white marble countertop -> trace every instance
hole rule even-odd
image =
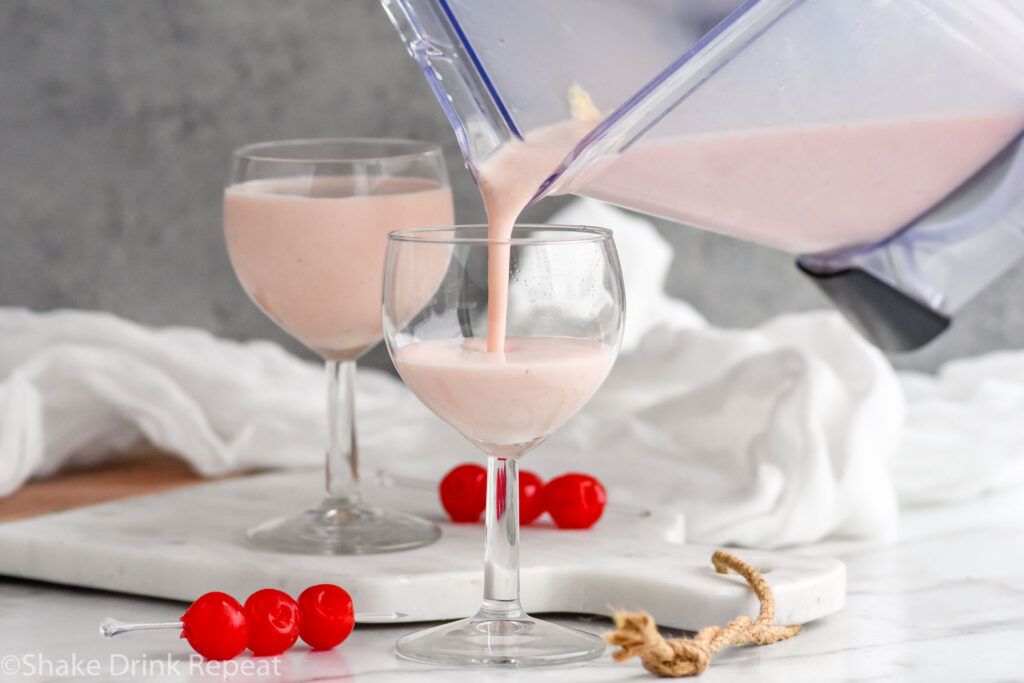
[[[900,541],[890,544],[830,543],[800,550],[842,559],[848,566],[848,600],[844,611],[808,625],[804,635],[766,647],[730,648],[716,656],[702,679],[715,682],[736,681],[1024,681],[1024,491],[1017,490],[963,503],[903,512]],[[655,680],[636,661],[614,664],[609,653],[582,666],[517,671],[439,670],[395,659],[392,648],[395,639],[415,626],[362,626],[337,650],[319,653],[298,647],[279,658],[240,658],[226,665],[199,664],[186,644],[169,631],[129,634],[105,641],[97,632],[98,621],[107,614],[124,620],[163,621],[178,618],[185,607],[179,603],[0,578],[0,680],[5,681],[335,681],[595,681]],[[599,632],[609,627],[604,619],[556,618]]]

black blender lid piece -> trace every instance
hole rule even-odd
[[[933,340],[949,327],[952,319],[937,312],[888,284],[857,268],[850,268],[828,273],[820,273],[810,270],[797,262],[797,267],[812,279],[817,286],[866,338],[884,351],[903,352],[918,349]]]

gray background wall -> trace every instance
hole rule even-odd
[[[259,313],[237,285],[229,265],[220,232],[220,198],[230,150],[244,143],[266,139],[336,135],[417,137],[443,143],[449,160],[460,222],[482,221],[479,199],[461,160],[453,135],[418,70],[406,55],[377,0],[94,0],[79,2],[4,0],[0,12],[0,305],[47,309],[69,307],[106,310],[144,323],[197,325],[233,338],[270,337],[300,350]],[[729,326],[750,326],[780,312],[822,307],[826,302],[794,270],[790,256],[663,222],[659,226],[678,251],[669,284],[669,292],[693,302],[712,322]],[[902,367],[931,368],[944,359],[999,348],[1024,346],[1024,307],[1016,295],[1024,290],[1024,269],[1019,268],[976,301],[947,335],[921,352],[893,358]],[[531,209],[526,218],[538,221],[558,208],[560,200],[552,198]],[[370,362],[388,363],[378,348]]]

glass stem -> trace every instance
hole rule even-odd
[[[519,602],[519,566],[518,463],[515,458],[488,457],[487,493],[485,517],[485,567],[483,604],[480,611],[480,616],[503,618],[522,616],[524,612]]]
[[[326,461],[326,491],[328,500],[343,503],[355,503],[359,501],[358,454],[355,424],[355,379],[356,361],[328,361],[326,363],[328,445]]]

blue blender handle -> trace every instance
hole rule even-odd
[[[983,289],[1024,259],[1024,142],[1021,136],[942,202],[896,234],[877,244],[824,255],[805,255],[798,258],[798,266],[873,343],[887,351],[909,351],[925,345],[949,327],[954,314]]]

